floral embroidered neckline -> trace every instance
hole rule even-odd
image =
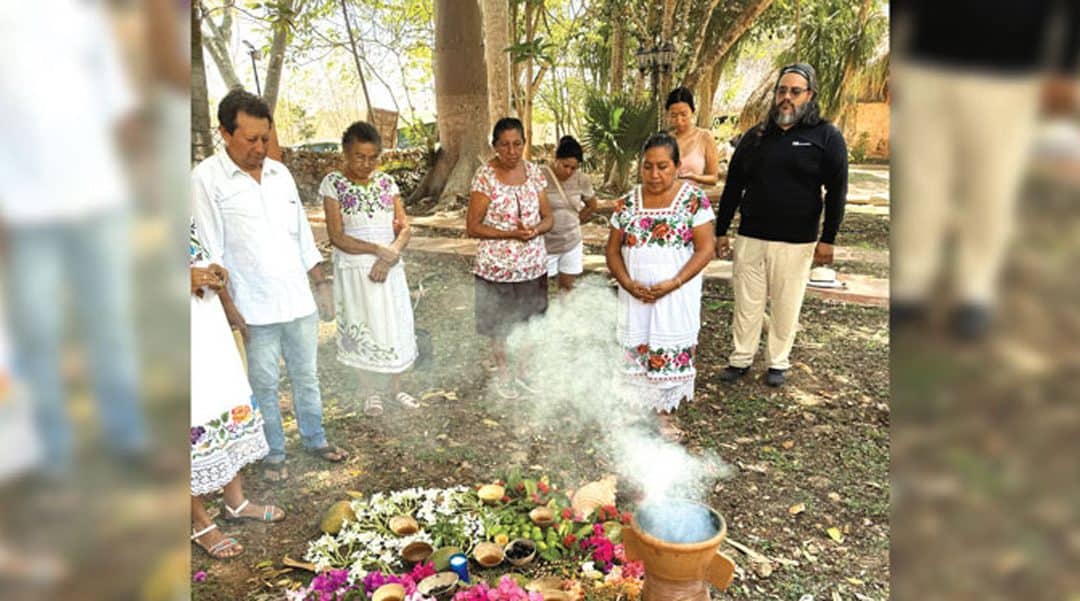
[[[693,190],[689,183],[683,182],[680,189],[667,206],[654,208],[645,207],[643,197],[643,188],[639,186],[635,192],[635,209],[642,211],[672,212],[677,209],[687,193]]]

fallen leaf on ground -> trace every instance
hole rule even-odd
[[[843,541],[843,536],[839,528],[835,527],[829,527],[827,531],[828,536],[838,543]]]
[[[797,515],[805,511],[806,507],[805,503],[797,503],[799,504],[792,505],[789,509],[789,513],[793,515]]]

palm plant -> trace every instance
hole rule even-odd
[[[646,100],[637,100],[624,95],[611,96],[599,91],[591,91],[585,101],[585,123],[583,139],[590,155],[594,156],[603,165],[606,176],[605,188],[621,193],[627,189],[630,170],[642,144],[655,130],[657,119],[656,106]]]

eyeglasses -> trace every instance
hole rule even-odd
[[[784,97],[790,93],[791,97],[797,98],[808,90],[805,88],[795,87],[789,88],[785,86],[781,86],[776,88],[775,92],[777,97]]]

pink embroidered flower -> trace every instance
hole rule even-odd
[[[683,350],[675,359],[676,365],[680,367],[684,367],[690,364],[691,357],[689,353]]]
[[[642,230],[651,230],[654,222],[652,218],[648,217],[645,217],[640,220],[639,224]]]

